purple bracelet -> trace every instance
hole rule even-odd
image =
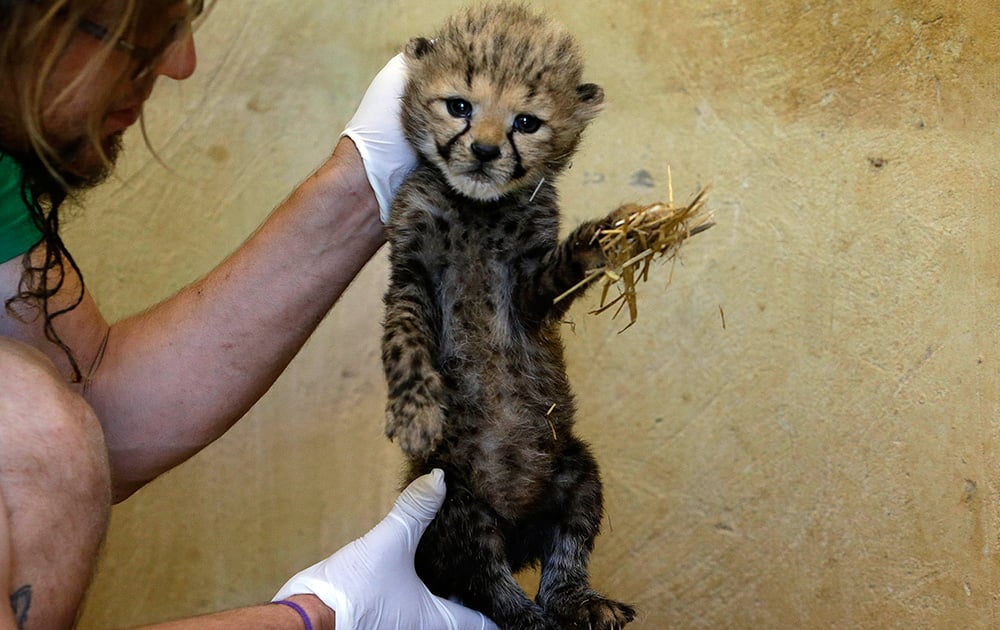
[[[287,600],[281,600],[272,602],[274,604],[284,605],[290,607],[298,613],[302,619],[305,625],[305,630],[313,630],[311,622],[307,613],[301,606],[294,602]]]

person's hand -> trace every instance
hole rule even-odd
[[[352,119],[348,123],[342,134],[351,138],[363,160],[368,180],[377,198],[383,223],[387,223],[392,199],[405,178],[416,165],[416,153],[405,138],[400,117],[401,101],[407,78],[406,64],[402,53],[391,59],[372,81]]]
[[[336,613],[336,628],[341,629],[404,629],[497,630],[496,626],[483,615],[457,604],[434,596],[419,579],[414,568],[414,555],[420,538],[442,504],[446,493],[442,470],[436,470],[413,481],[400,495],[386,518],[364,536],[338,551],[332,556],[295,575],[274,597],[274,602],[298,594],[314,594]]]

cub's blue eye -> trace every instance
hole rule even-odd
[[[532,134],[538,131],[542,125],[542,121],[536,117],[529,114],[518,114],[515,118],[513,124],[513,129],[518,132],[526,134]]]
[[[447,109],[450,115],[457,118],[469,118],[472,114],[472,104],[465,100],[460,98],[451,98],[446,100]]]

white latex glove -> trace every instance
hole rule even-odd
[[[298,594],[314,594],[336,613],[336,627],[340,630],[410,629],[497,630],[497,626],[481,614],[457,604],[434,596],[419,579],[414,568],[414,555],[420,538],[444,501],[446,490],[441,469],[415,480],[401,493],[387,517],[363,537],[354,541],[331,556],[294,576],[274,597],[274,602]]]
[[[405,178],[415,166],[417,161],[416,153],[405,138],[400,117],[401,101],[407,78],[404,54],[398,54],[389,61],[372,81],[352,119],[348,123],[341,135],[351,137],[363,160],[368,180],[374,191],[380,208],[380,216],[384,224],[388,221],[390,205],[395,194]]]

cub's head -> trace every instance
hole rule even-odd
[[[551,178],[566,166],[586,125],[600,112],[604,96],[600,86],[581,82],[582,64],[577,46],[571,36],[520,5],[496,4],[466,11],[452,18],[434,39],[412,39],[405,51],[410,79],[403,98],[402,119],[408,139],[420,153],[439,168],[455,192],[480,201],[491,201],[527,187],[535,188],[542,177]]]

